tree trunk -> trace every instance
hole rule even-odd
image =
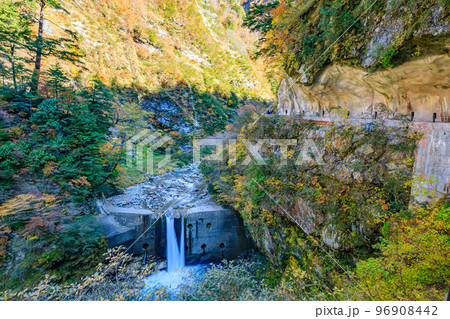
[[[15,91],[17,91],[18,90],[17,85],[16,75],[15,62],[14,53],[15,55],[15,48],[13,45],[11,48],[10,57],[10,61],[11,65],[12,73],[13,82]]]
[[[32,77],[31,84],[30,88],[32,92],[36,92],[38,89],[40,74],[42,54],[43,44],[43,36],[44,14],[44,9],[46,4],[44,1],[40,1],[40,14],[39,19],[38,32],[36,40],[36,51],[35,66]]]
[[[5,74],[6,72],[5,67],[3,62],[1,62],[0,66],[1,64],[2,76],[2,87],[4,90],[5,84]]]

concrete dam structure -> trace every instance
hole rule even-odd
[[[184,245],[186,264],[194,264],[204,262],[214,262],[226,259],[233,259],[241,255],[246,255],[253,247],[251,240],[247,237],[245,228],[239,214],[229,209],[225,209],[213,202],[210,196],[204,188],[198,172],[195,168],[186,168],[152,178],[148,181],[127,188],[124,194],[97,202],[101,213],[97,218],[102,227],[110,247],[122,245],[128,248],[130,253],[139,254],[146,253],[158,257],[167,257],[167,236],[166,214],[174,216],[175,233],[180,243],[180,236],[184,234]],[[182,223],[182,215],[185,221]]]
[[[187,264],[217,261],[224,259],[232,259],[248,253],[253,247],[251,241],[247,238],[242,220],[239,214],[229,209],[224,209],[218,206],[204,206],[192,210],[184,215],[185,255]],[[106,205],[105,209],[109,212],[101,214],[98,218],[102,225],[110,247],[122,245],[128,248],[130,253],[143,255],[144,251],[151,255],[159,257],[166,257],[166,218],[159,214],[141,210],[126,210]],[[181,216],[178,212],[175,216],[175,229],[178,239],[181,235]]]

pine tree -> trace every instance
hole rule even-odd
[[[62,94],[69,91],[69,89],[66,85],[69,81],[69,80],[66,76],[62,70],[61,65],[57,63],[51,67],[46,73],[46,74],[48,78],[47,82],[47,86],[50,87],[55,98],[59,98]]]
[[[92,84],[90,88],[84,90],[80,93],[80,97],[84,100],[84,103],[90,115],[93,119],[98,130],[104,134],[108,134],[108,130],[113,125],[112,110],[113,96],[109,88],[104,85],[97,77],[92,82]]]
[[[280,5],[280,1],[275,1],[264,4],[253,3],[247,11],[247,15],[244,21],[243,25],[249,27],[253,31],[261,32],[263,35],[269,31],[272,27],[272,16],[270,11],[274,9]]]
[[[4,60],[3,60],[1,61],[0,62],[0,74],[2,81],[2,88],[4,89],[6,84],[5,83],[6,78],[10,75],[9,68],[8,68]]]
[[[0,53],[7,59],[11,66],[11,72],[13,84],[16,91],[18,90],[17,79],[17,68],[16,64],[18,60],[23,60],[23,58],[18,58],[17,54],[19,50],[26,49],[31,37],[31,22],[29,18],[22,10],[20,2],[15,2],[8,0],[10,1],[0,2]],[[4,68],[6,67],[2,66],[2,73],[5,74]]]
[[[31,142],[36,146],[30,155],[30,163],[34,170],[60,185],[63,191],[73,196],[75,200],[82,200],[89,196],[115,174],[113,169],[120,158],[115,155],[109,154],[104,150],[104,146],[108,141],[108,137],[111,133],[110,129],[113,125],[113,99],[109,89],[98,80],[94,80],[91,87],[85,89],[75,96],[74,100],[66,101],[61,100],[62,89],[66,78],[59,66],[55,65],[49,72],[51,76],[47,85],[52,88],[55,98],[45,100],[40,104],[32,115],[30,121],[34,128]]]
[[[67,37],[53,38],[44,38],[43,29],[44,31],[44,15],[46,7],[50,7],[61,10],[66,11],[60,1],[50,0],[29,0],[29,2],[32,6],[37,5],[39,9],[39,17],[37,18],[38,30],[35,41],[31,43],[30,48],[34,56],[34,69],[31,80],[30,89],[33,92],[37,92],[41,73],[42,61],[43,57],[50,56],[54,56],[60,59],[67,60],[74,63],[81,63],[80,58],[83,56],[77,52],[77,38],[74,32],[67,30],[65,31]]]

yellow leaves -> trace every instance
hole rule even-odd
[[[406,165],[413,164],[414,162],[414,158],[410,157],[408,158],[402,162],[402,163]]]
[[[441,286],[445,284],[449,277],[449,270],[447,266],[450,256],[450,246],[448,242],[450,226],[441,230],[440,227],[444,226],[449,216],[445,209],[446,203],[439,203],[434,207],[427,209],[414,209],[415,218],[404,220],[389,220],[390,230],[385,243],[380,246],[382,256],[358,264],[358,274],[363,284],[373,287],[377,299],[388,300],[399,298],[410,300],[425,299],[429,300],[441,298],[442,291]]]
[[[51,129],[47,129],[47,135],[52,138],[54,138],[57,134],[58,133],[57,130]]]
[[[70,73],[73,78],[78,78],[80,75],[80,71],[74,66],[73,65],[70,69]]]
[[[43,170],[44,177],[45,175],[46,177],[52,174],[56,171],[57,171],[58,165],[58,163],[51,161],[47,163],[46,164]]]
[[[56,208],[58,203],[58,199],[55,195],[51,195],[45,194],[40,196],[36,195],[28,194],[21,194],[6,202],[0,206],[0,216],[6,216],[15,214],[19,214],[28,212],[35,211],[43,213]]]
[[[117,153],[119,150],[120,149],[116,147],[116,149],[111,150],[113,146],[111,143],[103,143],[103,144],[98,147],[100,148],[98,148],[102,155],[103,154],[109,154],[111,152]]]
[[[296,186],[297,189],[299,189],[303,187],[305,185],[302,183],[297,183]]]

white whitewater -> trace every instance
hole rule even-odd
[[[167,252],[167,269],[168,273],[172,273],[185,267],[185,248],[184,235],[184,215],[181,216],[181,231],[180,240],[178,240],[175,229],[175,221],[173,216],[166,215],[166,230]]]
[[[160,271],[151,275],[144,280],[145,284],[143,292],[150,299],[153,293],[164,287],[170,292],[172,297],[176,296],[179,288],[184,284],[194,282],[197,274],[205,267],[200,265],[185,267],[184,216],[181,217],[181,226],[180,239],[178,240],[175,229],[175,221],[173,216],[166,215],[166,227],[167,271]]]

